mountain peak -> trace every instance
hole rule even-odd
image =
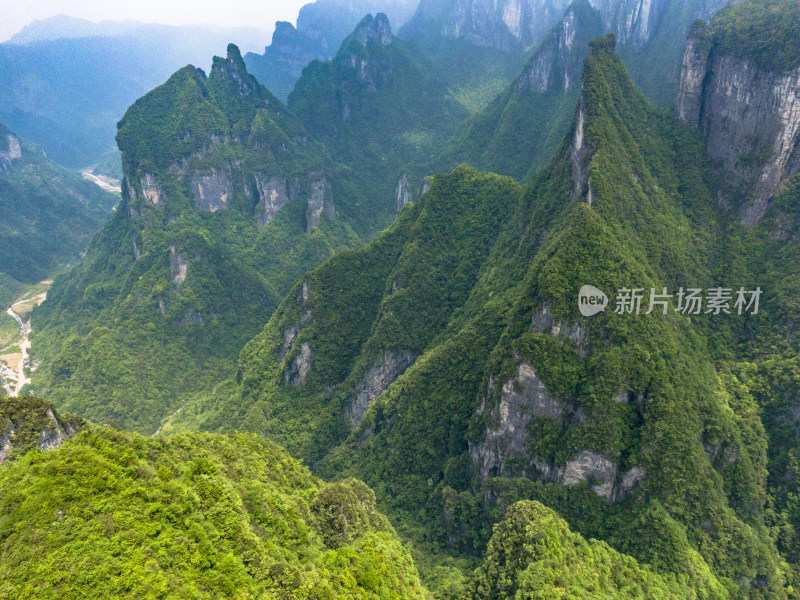
[[[214,57],[212,70],[220,73],[229,79],[235,81],[238,86],[238,91],[241,96],[247,96],[257,92],[258,83],[248,72],[240,51],[237,45],[230,43],[227,47],[227,51],[226,58]]]
[[[378,13],[373,17],[371,14],[364,17],[357,27],[354,33],[354,37],[361,43],[366,46],[378,43],[383,46],[387,46],[391,44],[394,36],[387,16],[383,13]]]

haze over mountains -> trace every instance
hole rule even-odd
[[[13,490],[0,501],[0,595],[40,592],[78,598],[88,584],[115,598],[156,588],[165,597],[566,598],[794,599],[800,582],[799,400],[800,216],[800,2],[793,0],[702,1],[428,0],[354,18],[366,5],[322,0],[303,9],[296,29],[281,25],[264,55],[244,55],[231,43],[207,70],[184,65],[127,107],[116,134],[122,162],[122,199],[76,266],[57,278],[44,304],[32,311],[32,357],[42,361],[26,390],[46,399],[12,399],[0,416],[0,488]],[[14,132],[1,130],[0,157],[12,174],[29,152],[28,179],[58,169]],[[578,306],[580,290],[589,284],[608,295],[607,309],[589,317]],[[41,236],[46,196],[9,220]],[[75,211],[76,220],[93,225],[103,215]],[[53,267],[30,257],[43,274]]]

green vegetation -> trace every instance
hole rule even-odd
[[[386,15],[380,14],[375,17],[367,16],[344,42],[335,58],[329,62],[314,61],[305,70],[288,100],[288,107],[303,123],[310,132],[325,143],[333,156],[351,168],[350,184],[367,197],[394,200],[395,185],[404,173],[410,180],[414,197],[434,155],[466,116],[466,111],[454,100],[438,65],[429,62],[419,50],[392,35]],[[350,208],[354,225],[364,227],[376,222],[387,225],[397,213],[397,201],[379,205],[374,201]]]
[[[401,599],[426,597],[410,556],[385,518],[374,508],[374,493],[355,479],[326,485],[275,445],[247,433],[224,436],[189,434],[154,440],[108,428],[92,427],[66,443],[60,450],[32,453],[0,468],[0,483],[4,492],[0,501],[0,597],[80,598],[89,593],[105,598],[362,598]]]
[[[569,530],[567,523],[554,512],[537,502],[523,501],[510,507],[504,520],[495,527],[485,561],[476,572],[469,596],[476,599],[494,599],[515,598],[528,600],[554,598],[620,600],[664,598],[680,599],[689,598],[726,598],[725,590],[709,571],[702,558],[696,557],[697,576],[690,580],[661,576],[629,557],[616,552],[605,543],[585,539]]]
[[[732,3],[718,13],[713,21],[710,33],[711,41],[722,53],[753,61],[759,67],[770,71],[787,72],[800,65],[800,46],[796,43],[800,36],[800,2],[796,0],[746,0],[739,3]]]
[[[235,358],[243,345],[263,326],[280,298],[303,273],[338,250],[360,243],[346,220],[323,215],[316,227],[308,226],[306,205],[316,183],[328,178],[333,188],[327,201],[346,208],[349,198],[335,176],[340,170],[283,106],[247,73],[237,47],[231,45],[227,59],[217,58],[210,76],[188,66],[133,105],[120,123],[118,141],[126,167],[123,201],[111,221],[94,240],[85,258],[74,270],[56,280],[47,303],[33,314],[33,355],[43,359],[43,368],[35,373],[33,388],[63,408],[97,421],[112,420],[122,426],[154,434],[163,419],[235,371]],[[271,191],[262,190],[274,180],[284,196],[285,206],[267,223],[265,203],[273,200]],[[204,187],[210,204],[205,204],[198,185]]]
[[[61,442],[65,437],[70,436],[87,425],[82,418],[71,415],[63,415],[49,402],[33,397],[25,396],[10,398],[0,396],[0,439],[4,439],[4,444],[0,448],[0,464],[21,458],[30,451],[36,448],[52,447],[55,441]]]
[[[21,158],[0,159],[0,272],[3,278],[0,282],[0,299],[5,307],[10,299],[21,290],[12,279],[22,283],[38,282],[76,258],[88,245],[92,237],[109,218],[118,198],[85,181],[79,176],[50,161],[37,146],[18,138],[0,122],[0,153],[11,154],[11,144],[20,150]]]
[[[764,298],[761,314],[748,316],[616,315],[610,310],[589,320],[579,317],[575,303],[581,286],[589,282],[611,293],[622,287],[753,287],[798,277],[796,242],[772,253],[791,234],[746,230],[716,202],[716,185],[696,135],[652,107],[635,87],[608,36],[590,44],[577,116],[554,159],[519,194],[509,181],[463,168],[435,178],[431,190],[367,249],[334,257],[300,282],[240,357],[240,382],[224,386],[213,402],[202,406],[214,416],[201,425],[210,429],[244,428],[277,439],[327,477],[356,476],[367,481],[404,533],[422,544],[424,574],[439,591],[466,586],[462,568],[441,558],[443,554],[480,554],[490,539],[492,527],[516,501],[529,499],[556,509],[579,535],[599,539],[642,564],[642,572],[630,561],[617,583],[666,596],[785,598],[792,575],[776,549],[767,469],[770,459],[756,390],[733,366],[740,359],[761,362],[796,326],[796,290]],[[542,416],[531,397],[512,398],[525,382],[514,381],[524,364],[563,416]],[[501,415],[516,401],[529,424],[511,428]],[[571,481],[562,474],[588,456],[595,466]],[[792,502],[786,492],[781,528],[791,538]],[[596,555],[589,571],[617,559]],[[572,586],[589,586],[587,578],[570,579]],[[615,586],[597,581],[598,594]],[[463,238],[464,249],[447,241]],[[609,477],[596,464],[611,466]],[[787,199],[783,211],[797,211]],[[793,222],[781,213],[776,223]],[[359,421],[364,400],[370,407]]]

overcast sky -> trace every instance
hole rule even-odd
[[[0,0],[0,41],[5,41],[33,20],[39,20],[59,14],[64,14],[93,21],[112,20],[132,20],[173,25],[210,23],[225,26],[246,26],[262,28],[271,32],[275,21],[281,20],[295,23],[299,8],[310,0],[155,0],[134,0],[129,2],[117,0]]]

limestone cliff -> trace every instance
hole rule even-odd
[[[756,225],[768,208],[771,200],[781,185],[800,172],[800,64],[788,69],[783,65],[772,66],[726,48],[723,33],[697,22],[689,37],[683,62],[679,96],[676,105],[678,117],[685,123],[699,129],[704,139],[709,154],[727,183],[719,200],[738,209],[742,221],[749,225]]]

